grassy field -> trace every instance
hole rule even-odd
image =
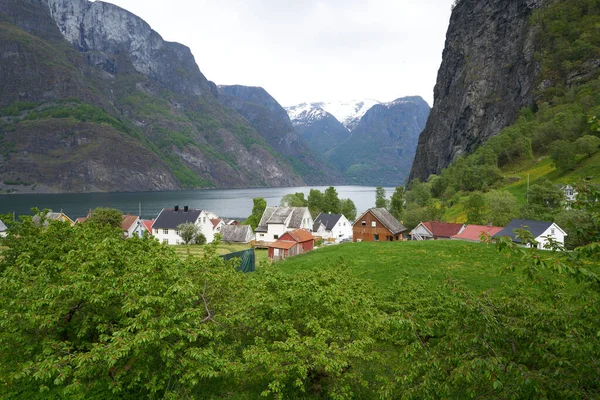
[[[467,288],[478,292],[493,288],[500,288],[502,284],[514,282],[520,274],[502,274],[505,267],[510,266],[511,261],[502,254],[498,253],[492,245],[460,241],[406,241],[408,242],[348,243],[322,248],[276,264],[285,272],[292,273],[317,268],[326,268],[341,261],[358,277],[374,282],[377,286],[383,289],[389,288],[396,280],[406,277],[424,284],[436,286],[440,284],[449,276],[461,281]]]
[[[206,245],[173,245],[172,247],[180,257],[185,257],[189,255],[196,256],[201,256],[204,254]],[[244,250],[251,248],[251,246],[247,244],[242,244],[220,243],[217,249],[217,254],[221,255]],[[255,249],[256,264],[257,266],[263,261],[267,261],[267,249]]]

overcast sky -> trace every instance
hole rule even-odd
[[[107,0],[141,17],[166,40],[179,42],[190,47],[201,70],[208,79],[218,84],[236,84],[264,87],[281,105],[288,106],[304,102],[361,99],[373,99],[384,102],[408,95],[420,95],[432,106],[433,90],[440,63],[453,0],[169,0]]]

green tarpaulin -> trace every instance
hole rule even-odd
[[[254,249],[250,249],[231,253],[220,256],[222,258],[227,261],[228,261],[234,258],[239,258],[240,261],[237,269],[242,272],[246,273],[255,271],[255,256]]]

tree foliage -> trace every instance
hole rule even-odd
[[[464,204],[464,208],[467,214],[467,223],[470,224],[483,225],[487,224],[489,217],[489,209],[487,201],[485,196],[480,192],[473,192],[467,199]]]
[[[378,186],[377,188],[376,186],[375,203],[375,207],[380,208],[387,208],[388,204],[387,205],[388,202],[386,198],[386,194],[385,190],[382,186]]]
[[[357,211],[356,207],[354,203],[351,199],[342,199],[341,202],[341,212],[349,221],[353,221],[356,219]]]
[[[266,200],[262,197],[253,198],[253,207],[251,215],[248,217],[244,223],[246,225],[251,225],[253,232],[257,227],[267,206]]]
[[[305,197],[303,192],[297,192],[292,194],[287,194],[283,196],[280,202],[280,206],[295,207],[308,207],[308,201]]]
[[[404,209],[404,199],[405,191],[403,186],[397,186],[392,196],[390,202],[389,210],[392,215],[398,220],[402,220]]]
[[[323,198],[321,206],[321,211],[325,213],[340,214],[341,212],[341,201],[339,197],[336,189],[332,186],[330,186],[324,191]]]
[[[91,211],[90,216],[87,222],[99,224],[104,225],[108,225],[117,228],[121,227],[123,217],[121,211],[116,209],[110,208],[105,208],[99,207]]]
[[[181,238],[186,245],[191,243],[194,241],[198,234],[201,234],[200,229],[197,225],[191,222],[187,222],[177,226],[177,230]]]

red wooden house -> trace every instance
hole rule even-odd
[[[280,260],[310,251],[314,248],[314,238],[311,233],[304,229],[296,229],[296,230],[284,233],[278,240],[270,244],[268,250],[268,258],[274,260]]]

